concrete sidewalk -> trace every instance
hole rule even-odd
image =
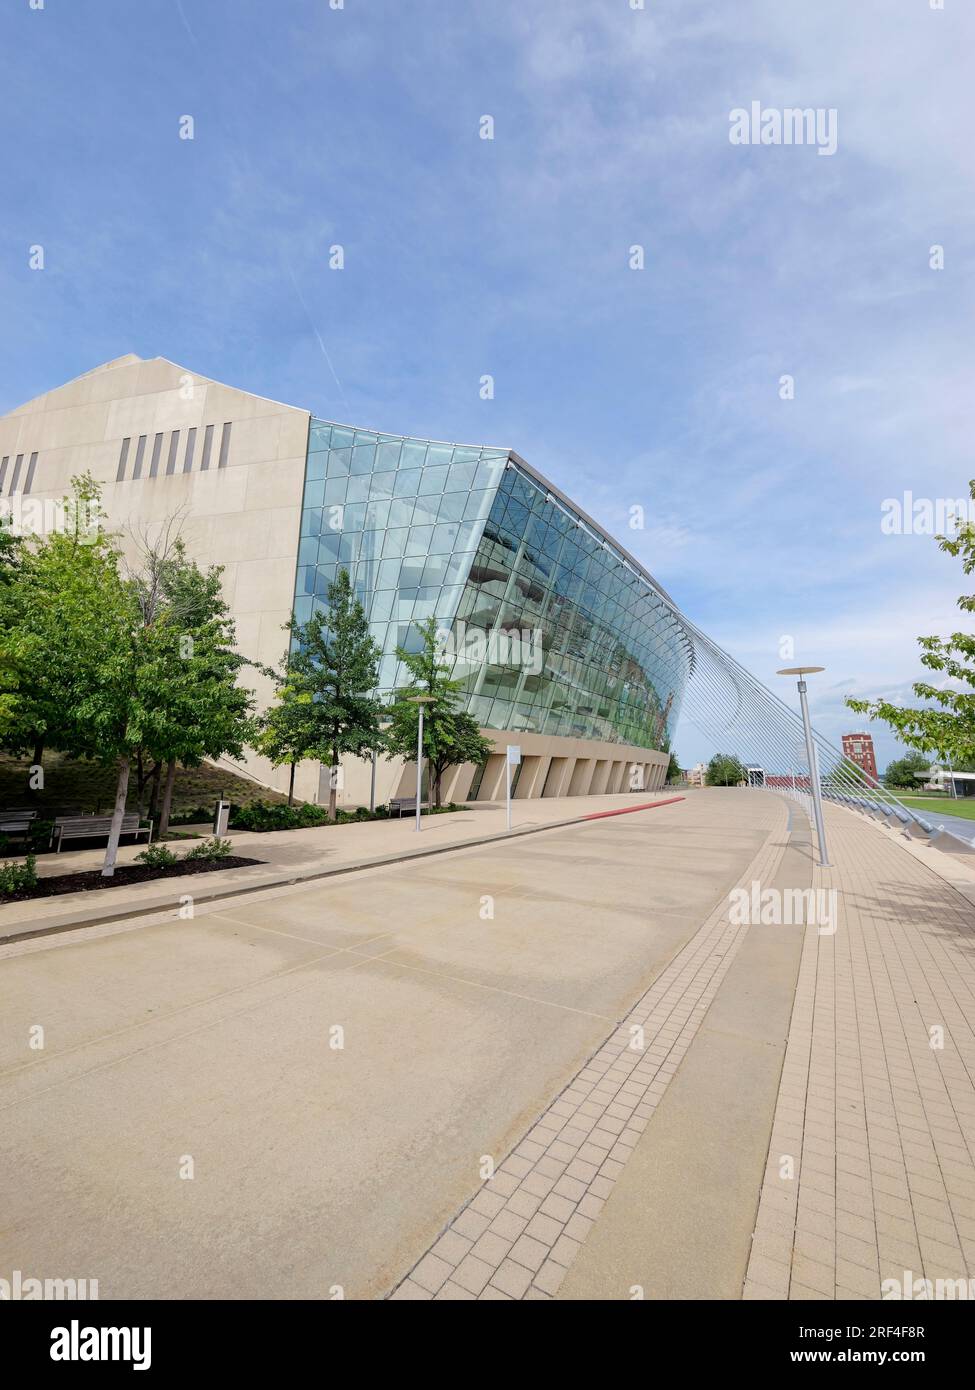
[[[134,913],[173,913],[188,893],[196,905],[250,891],[457,848],[476,845],[507,835],[505,804],[475,802],[456,812],[423,817],[419,835],[412,817],[268,833],[230,832],[234,854],[263,861],[252,866],[119,887],[11,903],[0,907],[0,942],[32,933],[119,920]],[[665,790],[657,792],[515,801],[513,808],[513,836],[561,824],[572,824],[588,816],[665,803],[685,792]],[[97,869],[103,861],[104,850],[86,848],[37,858],[38,877]],[[145,844],[123,846],[119,852],[119,865],[134,864]],[[192,846],[193,840],[169,844],[179,856]]]
[[[934,870],[938,861],[907,853],[897,840],[851,814],[829,807],[827,817],[832,868],[816,870],[816,883],[839,894],[840,927],[834,937],[807,930],[745,1292],[748,1298],[804,1299],[879,1298],[886,1279],[916,1298],[915,1281],[975,1279],[975,914],[969,901]]]
[[[719,904],[662,975],[544,1112],[393,1293],[396,1299],[880,1299],[887,1279],[918,1297],[918,1280],[975,1280],[975,916],[970,905],[971,870],[841,808],[826,808],[832,867],[819,869],[804,816],[783,799],[789,818],[739,880],[744,887],[837,891],[836,933],[818,924],[733,925],[727,900]]]
[[[408,1271],[478,1184],[488,1154],[498,1165],[659,978],[662,993],[684,989],[675,961],[786,816],[775,798],[716,791],[658,809],[594,820],[210,904],[185,921],[141,919],[10,943],[0,951],[0,1165],[8,1175],[0,1234],[0,1271],[99,1278],[101,1298],[329,1298],[338,1284],[348,1299],[381,1297]],[[711,951],[700,957],[702,987]]]

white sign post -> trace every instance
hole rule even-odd
[[[517,745],[508,745],[506,761],[506,828],[510,831],[512,827],[512,767],[520,765],[521,761],[521,747]]]
[[[217,804],[214,822],[214,835],[219,838],[224,836],[227,832],[228,828],[230,809],[230,803],[220,799]]]

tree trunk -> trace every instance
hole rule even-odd
[[[435,807],[439,809],[441,806],[441,781],[443,769],[437,768],[434,777],[434,801]]]
[[[162,799],[159,823],[156,838],[161,839],[168,830],[177,765],[177,760],[173,758],[168,761]]]
[[[287,804],[290,806],[293,805],[296,764],[293,760],[290,765],[290,774],[288,798]]]
[[[123,818],[125,811],[128,788],[130,765],[130,758],[126,756],[120,758],[115,803],[109,839],[101,872],[102,877],[112,877],[114,873]]]
[[[141,748],[137,755],[136,771],[137,779],[137,808],[140,819],[144,816],[144,794],[146,783],[146,777]]]
[[[35,741],[31,766],[33,768],[40,768],[41,772],[40,783],[38,787],[32,786],[33,774],[30,774],[28,778],[28,791],[31,796],[37,795],[41,791],[43,791],[43,766],[42,762],[44,747],[44,741],[43,737],[38,737]]]
[[[160,759],[153,769],[150,779],[150,793],[147,811],[147,817],[151,820],[156,820],[156,810],[158,801],[161,773],[163,764]]]
[[[337,750],[333,748],[332,753],[332,764],[330,770],[330,775],[328,809],[328,815],[330,820],[335,822],[337,814],[337,800],[336,769],[338,761],[338,757]]]

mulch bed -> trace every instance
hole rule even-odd
[[[117,867],[112,877],[102,878],[100,870],[78,872],[39,879],[36,888],[18,891],[0,898],[0,904],[72,893],[94,891],[145,882],[156,879],[174,878],[260,864],[265,862],[248,857],[228,856],[218,860],[181,862],[175,865],[160,867],[138,865]]]

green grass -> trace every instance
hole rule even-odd
[[[975,797],[953,799],[947,796],[903,796],[899,798],[908,807],[928,813],[933,816],[940,815],[944,816],[949,815],[971,820],[975,820]]]
[[[43,790],[32,792],[28,789],[29,759],[15,759],[0,753],[0,808],[36,807],[40,814],[81,813],[109,814],[114,806],[116,775],[114,770],[88,760],[70,760],[55,752],[44,753],[43,763],[45,784]],[[173,796],[173,814],[199,807],[213,807],[221,794],[238,805],[247,805],[254,801],[286,803],[287,798],[228,770],[204,766],[194,769],[178,769]],[[136,780],[132,772],[127,809],[137,810]]]

